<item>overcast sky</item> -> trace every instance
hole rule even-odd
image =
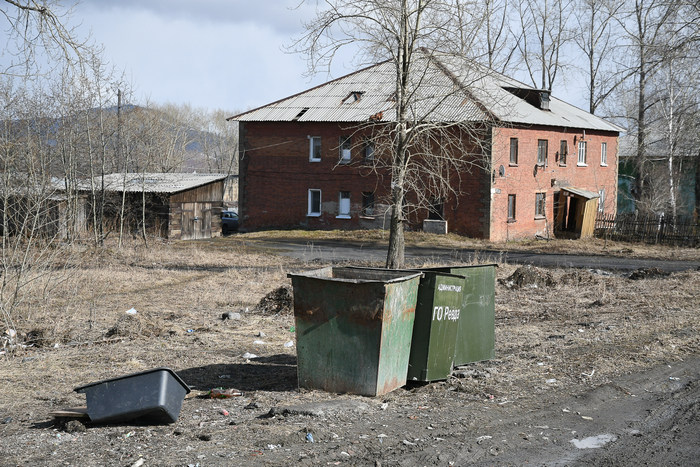
[[[283,47],[302,31],[301,20],[313,17],[314,9],[308,6],[296,7],[300,0],[82,0],[73,11],[73,22],[80,23],[81,35],[91,31],[93,39],[104,46],[104,58],[126,74],[126,78],[136,87],[136,103],[154,102],[183,104],[212,109],[220,108],[231,112],[260,106],[326,81],[327,75],[317,76],[311,80],[305,76],[306,62],[304,56],[284,53]],[[353,71],[339,66],[337,75]]]
[[[313,18],[316,6],[306,4],[299,6],[302,0],[81,0],[73,12],[72,23],[81,23],[79,31],[81,35],[91,34],[95,42],[104,46],[104,58],[119,70],[123,70],[127,79],[136,88],[135,104],[156,103],[190,104],[196,108],[222,109],[232,113],[264,105],[327,81],[330,77],[324,74],[310,78],[306,76],[306,61],[303,55],[284,53],[283,48],[302,33],[302,20]],[[585,109],[585,93],[574,84],[560,82],[554,94]],[[352,64],[340,62],[334,65],[332,78],[336,78],[353,71]]]

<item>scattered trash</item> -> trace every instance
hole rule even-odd
[[[231,377],[231,375],[229,374],[224,374],[219,376],[219,379],[230,379]]]
[[[195,331],[192,329],[187,329],[186,333],[187,332],[188,333],[192,333]]]
[[[592,370],[590,374],[584,373],[586,372],[582,373],[580,374],[582,375],[590,378],[591,376],[592,378],[595,373],[595,369],[593,370]]]
[[[389,404],[386,402],[385,402],[381,404],[380,408],[381,410],[385,410],[387,409]]]
[[[247,352],[240,356],[245,359],[253,359],[258,358],[258,356],[254,354]]]
[[[291,284],[277,288],[262,298],[256,307],[256,310],[264,314],[270,314],[291,313],[293,306],[293,292]]]
[[[268,444],[267,447],[267,449],[272,450],[279,448],[281,448],[281,444],[274,445],[272,444]]]
[[[210,390],[207,396],[210,398],[223,399],[235,397],[243,395],[241,391],[232,388],[226,389],[220,387],[218,388],[214,388]]]
[[[134,435],[135,435],[135,431],[131,431],[127,433],[122,437],[127,438],[128,438]]]
[[[482,435],[484,436],[477,437],[476,440],[477,444],[481,444],[484,441],[492,439],[492,436],[486,435]]]
[[[291,326],[289,329],[289,332],[295,332],[295,326]]]
[[[140,467],[144,465],[145,461],[145,459],[143,458],[139,458],[136,462],[131,465],[131,467]]]
[[[584,416],[582,415],[581,417],[582,419],[592,421],[593,419],[592,417],[588,416]]]
[[[229,416],[230,414],[227,410],[222,408],[223,409],[220,409],[219,413],[224,416]]]
[[[593,449],[602,447],[608,443],[618,440],[616,436],[611,434],[600,434],[602,435],[593,436],[581,439],[572,439],[570,442],[579,449]]]
[[[1,424],[8,424],[12,422],[13,418],[9,416],[4,418],[0,421]]]
[[[261,345],[265,344],[265,342],[261,340],[256,340],[252,343],[255,345]]]
[[[312,433],[307,433],[305,437],[306,441],[312,443],[314,443],[314,439]]]
[[[561,410],[563,411],[562,412],[566,413],[570,413],[570,410],[566,408],[565,408]]]
[[[289,341],[284,344],[284,347],[289,348],[290,348],[294,346],[294,342],[293,341]]]
[[[256,334],[256,337],[264,337],[267,335],[263,332],[261,331]]]
[[[412,446],[416,446],[416,443],[414,443],[404,439],[402,442],[404,445]]]
[[[132,308],[126,311],[126,314],[134,315],[137,314],[137,310],[136,309],[132,307]]]
[[[350,454],[344,451],[341,451],[340,455],[342,456],[349,457],[350,457]]]
[[[239,320],[241,319],[241,315],[240,313],[228,311],[228,312],[223,313],[221,317],[222,320]]]
[[[677,377],[669,377],[669,380],[674,381],[678,381],[681,379]]]
[[[256,409],[260,408],[260,405],[256,402],[252,401],[254,402],[251,402],[244,407],[244,409],[250,410],[252,409]]]
[[[558,381],[554,378],[549,378],[551,379],[547,379],[546,382],[548,384],[553,384],[557,382]]]

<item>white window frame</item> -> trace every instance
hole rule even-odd
[[[340,191],[339,193],[338,210],[338,214],[335,218],[342,219],[350,219],[351,217],[350,213],[351,205],[350,201],[351,199],[351,195],[349,191]]]
[[[603,188],[599,190],[599,194],[598,211],[602,213],[603,211],[604,213],[604,206],[606,193],[604,188]]]
[[[608,165],[607,162],[607,142],[602,142],[601,145],[601,161],[600,165],[604,167]]]
[[[587,141],[582,140],[578,142],[578,160],[577,165],[580,166],[587,166]]]
[[[364,143],[363,152],[363,157],[365,161],[370,161],[374,160],[374,144],[371,140],[367,139]]]
[[[519,149],[518,147],[519,143],[518,138],[510,138],[509,162],[509,166],[518,166],[518,153]]]
[[[352,154],[351,147],[352,149],[352,141],[351,136],[340,136],[339,153],[339,162],[343,164],[347,164],[351,162]],[[346,143],[348,147],[346,149]]]
[[[322,201],[322,193],[320,189],[309,189],[307,196],[307,217],[321,217]],[[313,211],[312,200],[312,193],[316,192],[318,193],[318,211]]]
[[[321,136],[309,136],[309,162],[321,162]],[[314,157],[314,153],[315,141],[318,141],[319,151],[317,157]]]

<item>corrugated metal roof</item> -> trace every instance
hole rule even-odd
[[[176,173],[116,173],[104,175],[105,189],[108,191],[127,192],[170,193],[175,193],[191,189],[227,178],[226,174],[198,174]],[[101,187],[101,177],[97,176],[94,181],[97,188]],[[82,189],[86,190],[90,188],[89,183],[82,183]]]
[[[481,121],[487,119],[487,112],[504,123],[555,126],[621,132],[622,128],[556,98],[551,98],[549,112],[534,106],[503,88],[508,87],[537,91],[536,89],[457,56],[444,54],[432,55],[425,53],[415,60],[411,88],[415,93],[411,100],[413,105],[409,111],[418,121]],[[387,61],[364,69],[262,107],[235,116],[230,119],[244,121],[357,122],[366,122],[372,116],[382,112],[382,121],[393,121],[396,117],[395,102],[391,99],[395,92],[395,71],[393,62]],[[360,100],[353,100],[352,92],[362,92]]]

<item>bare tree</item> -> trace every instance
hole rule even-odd
[[[606,0],[580,0],[576,14],[577,26],[574,41],[584,57],[587,65],[584,71],[587,80],[586,84],[588,93],[589,112],[595,114],[598,108],[615,90],[622,81],[614,71],[611,61],[617,36],[614,32],[615,17],[623,4]]]
[[[474,40],[464,23],[464,3],[456,0],[357,0],[353,1],[325,0],[314,19],[305,25],[306,33],[294,45],[295,50],[308,54],[311,72],[328,68],[340,49],[349,44],[359,47],[358,62],[370,63],[386,59],[386,79],[394,83],[394,92],[384,112],[357,128],[357,132],[371,138],[376,149],[372,169],[389,177],[390,234],[386,265],[390,269],[404,266],[404,226],[412,210],[429,207],[431,203],[459,193],[459,176],[466,170],[490,169],[482,143],[487,132],[484,119],[478,123],[461,121],[458,117],[445,118],[440,112],[446,102],[458,95],[466,99],[464,80],[454,79],[435,61],[431,51],[465,52],[464,44]],[[462,64],[468,59],[461,56]]]
[[[522,59],[534,86],[551,91],[559,73],[566,64],[561,57],[562,52],[571,39],[569,20],[573,0],[525,0],[519,3],[519,17],[522,35],[517,45]]]

